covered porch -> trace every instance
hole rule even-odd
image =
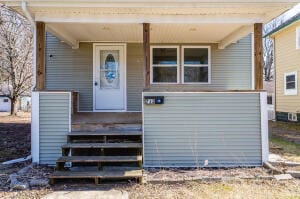
[[[220,167],[261,166],[268,158],[268,138],[266,94],[262,89],[262,25],[280,14],[294,5],[295,1],[238,1],[212,1],[176,1],[164,2],[158,1],[108,2],[78,1],[73,4],[69,1],[57,2],[48,1],[43,2],[31,1],[20,6],[17,1],[9,2],[11,6],[23,13],[31,20],[35,30],[35,77],[32,108],[32,149],[33,161],[43,164],[57,164],[58,172],[53,175],[53,179],[64,178],[95,178],[96,182],[104,178],[137,178],[141,180],[143,167]],[[81,161],[97,164],[96,172],[90,173],[64,170],[68,162],[77,163]],[[103,172],[103,165],[117,164],[119,167],[122,161],[121,166],[134,165],[134,169],[129,171]],[[112,125],[106,122],[113,121]]]

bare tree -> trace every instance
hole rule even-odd
[[[274,76],[274,45],[273,40],[268,37],[264,37],[266,38],[263,38],[263,56],[264,62],[263,71],[264,79],[265,81],[269,81],[273,80]],[[279,17],[273,20],[269,23],[264,26],[263,33],[265,34],[271,31],[279,26],[284,22],[283,17]]]
[[[11,114],[14,115],[17,113],[17,109],[16,104],[18,100],[21,96],[30,92],[32,80],[32,54],[33,36],[30,24],[26,20],[26,19],[12,10],[0,4],[0,82],[0,86],[2,83],[4,89],[4,93],[8,95],[11,99]]]

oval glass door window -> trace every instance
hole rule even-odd
[[[120,87],[120,78],[119,71],[120,73],[119,60],[119,51],[117,50],[102,50],[100,53],[100,64],[101,62],[100,69],[100,89],[119,89]]]

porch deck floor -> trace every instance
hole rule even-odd
[[[99,124],[138,124],[142,123],[142,113],[138,112],[129,112],[131,113],[126,112],[122,113],[104,112],[97,112],[99,113],[92,112],[88,112],[86,113],[77,113],[72,116],[72,124],[84,124],[88,123]]]

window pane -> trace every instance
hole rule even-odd
[[[155,83],[162,82],[177,83],[177,67],[153,67],[153,82]]]
[[[100,68],[100,89],[119,89],[120,87],[120,77],[119,73],[120,69],[119,64],[119,51],[117,50],[101,50],[100,53],[100,59],[101,63]]]
[[[184,70],[184,82],[208,82],[208,67],[185,67]]]
[[[153,64],[157,65],[161,65],[168,64],[177,65],[177,49],[175,48],[153,48]]]
[[[208,64],[208,49],[206,48],[185,48],[184,51],[184,64]]]
[[[288,82],[290,83],[286,83],[286,89],[295,89],[295,82]]]
[[[286,77],[286,82],[295,82],[295,75],[289,75],[287,76]]]

